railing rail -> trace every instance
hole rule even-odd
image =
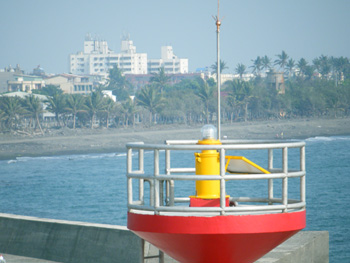
[[[155,144],[131,143],[127,144],[127,168],[128,210],[131,212],[142,213],[184,215],[196,213],[217,214],[222,215],[226,214],[249,213],[268,213],[285,212],[305,209],[306,204],[305,199],[305,142],[299,141],[264,141],[230,140],[222,141],[222,145],[196,145],[198,141],[190,140],[185,140],[181,141],[166,141],[165,144]],[[189,203],[189,197],[175,197],[175,181],[189,181],[207,180],[220,180],[220,207],[190,207],[187,205],[178,205],[184,203]],[[220,154],[220,174],[216,175],[195,175],[195,168],[179,168],[171,167],[171,151],[186,151],[217,150]],[[267,166],[268,174],[228,174],[225,170],[225,159],[227,151],[232,150],[261,150],[268,149]],[[226,182],[236,180],[268,180],[267,197],[258,198],[254,197],[230,197],[230,201],[243,203],[246,205],[230,206],[226,207]],[[300,178],[299,189],[300,194],[298,199],[292,199],[288,198],[288,178]],[[288,149],[299,148],[299,155],[300,161],[299,169],[288,169]],[[154,170],[145,172],[144,165],[144,150],[150,150],[154,152],[153,161]],[[281,150],[282,167],[274,168],[274,150]],[[281,198],[274,197],[274,180],[281,179]],[[160,173],[160,159],[159,155],[160,151],[165,151],[165,169],[164,173]],[[138,200],[133,200],[133,181],[138,181]],[[145,183],[149,183],[149,205],[145,205]],[[138,151],[138,169],[133,169],[133,157],[134,151]]]

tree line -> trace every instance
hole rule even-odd
[[[194,124],[215,123],[217,111],[216,99],[217,93],[215,80],[211,78],[205,80],[200,78],[182,81],[176,84],[170,84],[170,77],[162,69],[151,77],[148,85],[139,90],[135,89],[125,78],[119,68],[115,67],[109,70],[109,82],[89,94],[63,94],[59,88],[49,85],[34,92],[46,96],[46,100],[41,100],[32,94],[24,98],[0,96],[0,131],[36,132],[45,133],[45,129],[67,127],[72,129],[81,128],[106,128],[148,126],[153,125],[178,123],[190,125]],[[283,51],[276,58],[274,62],[267,56],[260,56],[253,60],[252,70],[255,76],[247,82],[243,77],[248,68],[240,62],[235,69],[240,78],[223,83],[221,94],[221,120],[225,123],[244,121],[311,117],[342,117],[349,116],[350,110],[350,66],[349,59],[342,57],[338,58],[328,57],[323,55],[313,60],[311,65],[304,58],[296,62]],[[278,66],[280,71],[284,73],[285,79],[285,93],[281,94],[263,75],[267,72],[273,70],[274,66]],[[116,102],[103,94],[103,90],[112,90],[117,97]],[[222,70],[228,67],[224,61],[220,61]],[[215,74],[216,65],[212,64],[212,68]],[[45,113],[51,113],[50,118],[46,117]]]

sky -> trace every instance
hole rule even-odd
[[[189,71],[193,72],[198,68],[209,67],[216,62],[216,28],[213,16],[217,15],[217,0],[95,0],[2,0],[0,11],[0,69],[18,64],[28,73],[39,65],[48,73],[68,73],[68,56],[83,50],[83,43],[87,33],[107,41],[110,49],[119,54],[122,36],[129,35],[135,46],[138,53],[147,53],[149,58],[155,59],[160,57],[161,46],[172,45],[176,56],[189,59]],[[268,56],[274,61],[283,50],[296,61],[303,57],[311,64],[313,59],[322,55],[338,57],[350,57],[350,0],[220,0],[220,16],[222,23],[220,34],[221,59],[229,66],[223,73],[234,73],[238,63],[242,63],[248,67],[252,66],[252,60],[259,56]]]

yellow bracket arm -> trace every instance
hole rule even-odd
[[[242,156],[226,156],[226,160],[227,160],[225,168],[226,171],[233,174],[258,174],[262,173],[266,174],[270,174],[270,172],[261,167],[248,159]]]

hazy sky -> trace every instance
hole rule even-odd
[[[160,58],[160,48],[164,45],[172,45],[174,52],[179,58],[189,58],[189,70],[212,65],[216,59],[216,29],[213,17],[217,12],[217,0],[93,0],[2,0],[0,11],[0,68],[18,64],[28,73],[39,64],[48,73],[59,73],[68,72],[68,55],[83,50],[83,42],[86,34],[89,33],[107,41],[113,51],[120,52],[120,42],[123,35],[129,33],[138,53],[148,53],[148,58]],[[230,68],[224,72],[234,72],[236,66],[239,62],[251,67],[251,60],[257,57],[266,55],[275,60],[277,55],[283,50],[294,59],[298,60],[302,57],[311,63],[314,58],[321,55],[350,57],[350,0],[220,0],[220,17],[223,17],[221,29],[221,57]]]

